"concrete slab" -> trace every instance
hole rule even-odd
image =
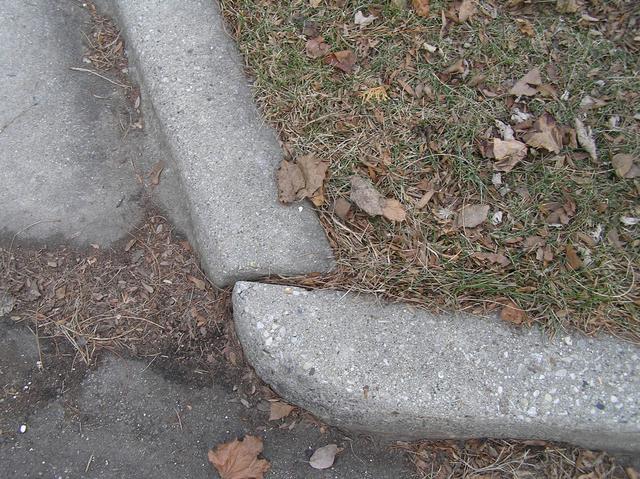
[[[355,430],[376,432],[402,439],[488,437],[563,441],[591,448],[638,453],[640,448],[640,350],[637,346],[610,338],[595,339],[572,335],[550,339],[537,329],[518,329],[498,320],[458,315],[434,315],[402,305],[383,304],[373,298],[331,291],[306,291],[302,289],[238,281],[233,292],[234,317],[237,333],[249,361],[261,377],[286,399],[312,412],[331,424]]]
[[[98,77],[81,72],[71,71],[70,67],[88,67],[82,63],[83,49],[82,30],[87,28],[88,15],[79,2],[68,0],[35,0],[27,2],[1,2],[0,7],[0,66],[0,193],[0,237],[9,242],[17,232],[21,239],[41,241],[70,240],[78,244],[96,243],[106,245],[120,238],[141,219],[140,195],[141,187],[137,183],[130,163],[140,155],[140,144],[133,138],[123,142],[119,118],[126,110],[122,93],[113,85]]]
[[[81,384],[65,388],[66,393],[17,421],[26,426],[26,432],[10,440],[0,438],[0,461],[4,477],[101,478],[204,478],[217,477],[207,459],[207,450],[218,443],[231,440],[249,433],[261,436],[264,441],[264,456],[272,462],[268,477],[285,479],[344,478],[392,479],[411,476],[411,470],[402,455],[367,439],[355,437],[347,439],[335,430],[324,436],[315,427],[299,424],[291,431],[278,429],[277,424],[265,421],[268,413],[257,410],[253,404],[246,408],[231,389],[221,384],[208,388],[199,388],[171,381],[152,371],[146,363],[110,357],[97,370],[89,373]],[[334,441],[346,447],[333,468],[325,471],[315,471],[309,466],[307,452]]]
[[[180,173],[189,204],[193,232],[192,237],[209,277],[219,285],[230,284],[239,279],[253,279],[272,274],[293,275],[327,270],[334,264],[327,239],[309,202],[287,207],[277,203],[275,172],[282,155],[274,132],[264,124],[257,111],[234,44],[225,32],[216,1],[203,0],[100,0],[99,6],[115,17],[127,39],[128,54],[142,87],[146,116],[155,115],[176,166]]]

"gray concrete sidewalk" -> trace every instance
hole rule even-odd
[[[397,479],[412,476],[412,471],[402,454],[358,436],[347,437],[334,430],[324,435],[315,427],[299,422],[291,431],[278,429],[279,422],[267,422],[268,412],[259,409],[256,397],[246,397],[248,408],[240,402],[240,396],[232,391],[232,385],[217,383],[211,387],[200,388],[166,379],[142,362],[109,357],[80,383],[62,385],[64,392],[50,391],[51,401],[41,401],[37,408],[15,415],[10,404],[36,382],[34,377],[41,374],[36,367],[38,356],[34,335],[20,328],[9,327],[0,323],[0,394],[11,387],[19,393],[0,398],[0,461],[3,479],[45,477],[68,479],[83,478],[207,478],[218,477],[207,460],[207,450],[218,444],[250,433],[264,439],[264,455],[272,464],[267,477],[284,479],[341,478]],[[309,451],[333,442],[345,448],[332,468],[322,471],[312,469],[308,463]],[[17,433],[21,425],[26,425],[26,433]],[[45,356],[45,365],[52,358]]]
[[[97,3],[116,18],[127,40],[128,53],[143,91],[145,116],[155,118],[183,183],[193,229],[191,238],[198,251],[209,278],[219,285],[228,285],[239,279],[255,279],[273,274],[292,275],[327,271],[333,264],[332,250],[309,202],[285,207],[277,201],[275,173],[283,154],[273,130],[265,124],[257,110],[234,43],[225,32],[217,2],[208,0],[101,0]]]
[[[147,155],[147,144],[132,135],[123,142],[120,121],[127,112],[123,94],[118,87],[94,75],[70,70],[70,66],[92,68],[82,61],[84,52],[82,32],[86,30],[89,16],[80,3],[72,1],[33,0],[29,2],[1,2],[0,10],[0,64],[3,68],[0,77],[0,237],[9,242],[17,232],[20,239],[63,242],[107,244],[124,236],[142,217],[140,202],[142,188],[136,181],[132,165],[139,157]]]
[[[612,338],[587,338],[576,334],[551,339],[536,328],[517,328],[495,319],[456,315],[435,315],[400,304],[387,305],[371,297],[326,290],[308,291],[298,288],[239,281],[234,288],[233,305],[237,333],[247,358],[259,375],[285,399],[306,409],[331,424],[351,429],[386,434],[396,438],[462,438],[487,437],[563,441],[589,448],[640,453],[640,347]]]

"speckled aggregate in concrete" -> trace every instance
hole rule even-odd
[[[238,282],[234,288],[233,299],[236,329],[248,359],[262,378],[273,386],[279,394],[333,424],[353,429],[389,434],[399,438],[458,438],[481,437],[536,438],[568,442],[594,448],[640,452],[640,350],[636,346],[610,338],[595,339],[577,335],[563,335],[552,340],[537,329],[520,329],[494,319],[457,315],[434,315],[402,305],[384,305],[370,297],[327,291],[308,292],[301,289],[256,283]]]
[[[277,202],[275,172],[283,155],[275,135],[258,114],[234,44],[225,31],[216,2],[207,0],[103,0],[98,3],[115,16],[127,39],[128,51],[142,84],[144,98],[150,102],[173,159],[180,173],[189,205],[194,241],[209,277],[219,285],[231,284],[237,279],[253,279],[272,274],[290,275],[329,270],[333,264],[333,256],[325,235],[309,202],[286,207]]]

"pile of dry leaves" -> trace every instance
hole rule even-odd
[[[278,173],[279,199],[286,204],[309,198],[318,209],[338,259],[339,271],[331,276],[295,279],[305,285],[339,287],[372,292],[430,307],[459,308],[475,311],[500,310],[504,319],[519,323],[536,321],[554,327],[576,327],[590,333],[603,329],[634,340],[640,339],[640,296],[636,277],[640,268],[640,159],[640,92],[637,26],[640,9],[623,0],[602,3],[558,0],[552,8],[533,2],[391,0],[367,6],[342,0],[277,2],[223,0],[223,10],[244,52],[264,114],[278,129],[286,155]]]

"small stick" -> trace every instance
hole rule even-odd
[[[92,453],[88,461],[87,465],[85,469],[85,473],[87,473],[89,469],[94,457]]]
[[[93,70],[88,69],[84,68],[74,67],[70,67],[71,70],[76,71],[85,72],[99,77],[113,84],[125,89],[131,89],[131,87],[127,85],[122,84],[111,79]]]

